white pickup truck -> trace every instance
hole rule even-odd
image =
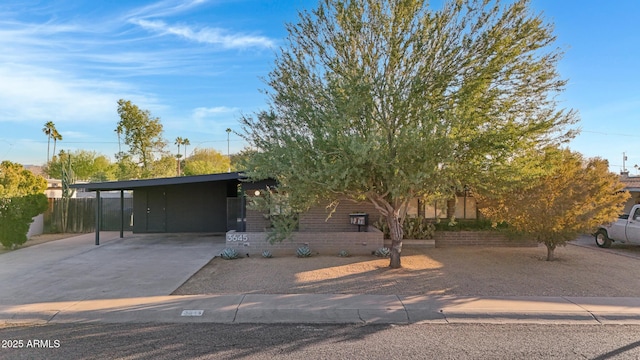
[[[595,239],[597,246],[604,248],[610,247],[612,242],[628,243],[635,244],[640,244],[640,205],[634,205],[629,215],[621,215],[617,221],[607,225],[601,226],[595,234]]]

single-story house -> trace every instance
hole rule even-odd
[[[224,233],[230,230],[244,230],[244,223],[237,220],[243,218],[241,212],[244,207],[242,203],[240,180],[242,176],[236,172],[228,173],[178,177],[76,184],[70,186],[73,188],[96,192],[96,197],[101,198],[100,193],[106,191],[120,191],[122,203],[125,195],[125,191],[133,191],[133,233],[154,233],[205,232]],[[124,209],[122,209],[122,225],[130,219],[124,219]],[[99,243],[99,232],[96,231],[96,243]],[[100,210],[99,205],[96,210],[97,215]],[[96,223],[96,230],[101,227]],[[95,217],[100,220],[100,215]]]
[[[623,172],[620,176],[620,181],[626,186],[623,188],[631,194],[625,205],[623,213],[628,214],[633,206],[640,203],[640,176],[629,176],[629,172]]]
[[[275,181],[245,182],[243,174],[236,172],[218,174],[77,184],[70,187],[96,193],[96,198],[101,198],[101,192],[120,192],[121,205],[126,193],[133,192],[133,225],[132,229],[134,233],[184,233],[188,232],[227,233],[243,233],[257,235],[255,242],[264,242],[265,231],[270,227],[270,219],[264,214],[247,208],[247,202],[267,187],[275,185]],[[381,246],[383,240],[381,234],[356,234],[360,232],[380,233],[371,226],[381,217],[371,203],[356,203],[349,201],[343,201],[335,212],[328,218],[328,210],[323,206],[316,207],[299,216],[298,237],[310,236],[314,239],[318,239],[318,233],[328,234],[319,242],[343,244],[348,238],[354,244],[349,248],[353,252],[368,252]],[[412,202],[408,215],[434,219],[454,216],[458,219],[477,219],[477,209],[474,198],[469,194],[459,194],[458,199],[430,204],[416,200]],[[368,213],[370,222],[364,226],[353,226],[351,218],[352,213]],[[121,207],[121,237],[125,225],[130,221],[129,217],[125,218],[124,207]],[[99,223],[101,207],[96,206],[96,219]],[[96,231],[96,244],[99,244],[99,231]],[[249,246],[250,241],[244,241],[242,246]],[[301,244],[307,244],[308,240],[301,240]],[[96,223],[96,229],[100,229],[100,224]],[[367,240],[368,236],[375,240]]]

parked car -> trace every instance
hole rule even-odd
[[[634,205],[629,214],[621,215],[617,221],[610,224],[601,226],[595,234],[595,239],[597,246],[604,248],[610,247],[613,242],[636,244],[640,244],[640,205]]]

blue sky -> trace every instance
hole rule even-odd
[[[26,164],[46,163],[47,141],[41,129],[46,121],[53,121],[64,138],[58,145],[58,150],[93,150],[111,157],[119,150],[115,130],[118,119],[116,101],[123,97],[161,118],[170,145],[177,136],[190,138],[190,149],[209,147],[227,153],[227,128],[239,130],[238,117],[266,108],[265,96],[258,90],[266,87],[260,78],[266,76],[272,67],[276,52],[286,36],[285,23],[295,21],[297,9],[313,9],[316,0],[182,0],[134,1],[53,0],[49,1],[5,0],[0,3],[0,158]],[[590,157],[597,156],[608,159],[613,171],[620,171],[623,151],[628,155],[627,168],[635,175],[634,163],[640,165],[640,150],[637,145],[640,139],[640,31],[636,17],[640,10],[640,0],[622,0],[607,2],[589,0],[531,0],[532,9],[556,25],[557,44],[566,54],[559,66],[560,74],[570,80],[566,91],[560,95],[561,106],[576,109],[580,113],[582,134],[570,143],[570,147]],[[231,153],[245,146],[238,136],[231,134]]]

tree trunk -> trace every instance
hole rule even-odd
[[[553,261],[554,259],[554,251],[557,245],[549,243],[545,243],[545,244],[547,248],[547,256],[546,260],[549,261]]]
[[[390,231],[390,235],[392,242],[391,248],[390,263],[390,268],[401,268],[401,255],[403,234],[403,230],[399,220],[394,214],[389,214],[386,218]]]

